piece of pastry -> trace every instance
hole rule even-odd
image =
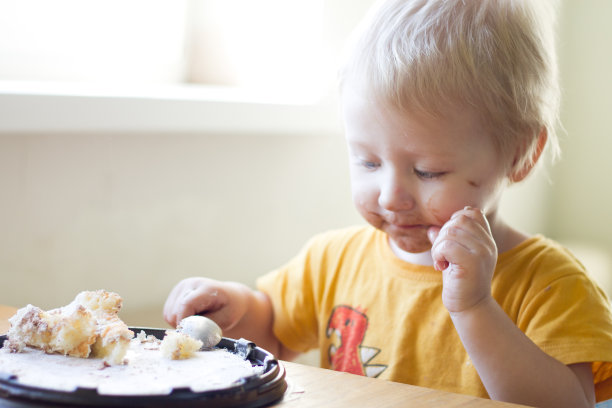
[[[117,294],[103,290],[80,292],[73,302],[61,308],[45,311],[35,306],[29,305],[21,309],[9,320],[10,328],[7,334],[8,340],[5,344],[11,351],[18,352],[22,351],[25,346],[39,348],[48,353],[57,353],[77,357],[86,358],[90,356],[104,359],[109,365],[122,364],[131,338],[135,335],[118,316],[122,303],[121,297]]]
[[[167,330],[160,346],[160,351],[163,357],[175,360],[180,359],[186,359],[192,357],[203,345],[202,341],[196,339],[186,334],[171,330]]]
[[[26,307],[19,309],[15,315],[9,319],[10,328],[7,334],[8,340],[5,344],[11,351],[18,352],[22,351],[25,346],[29,346],[41,349],[48,353],[58,353],[78,357],[88,357],[90,353],[90,347],[96,339],[96,324],[90,312],[84,306],[56,309],[47,312],[33,305],[27,305]]]
[[[122,299],[118,294],[101,290],[93,292],[89,291],[79,293],[73,302],[84,307],[91,312],[96,322],[96,339],[92,346],[92,357],[101,358],[113,365],[122,364],[131,340],[135,335],[122,320],[117,316],[122,306]]]

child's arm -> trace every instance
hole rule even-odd
[[[183,318],[196,314],[200,314],[214,320],[221,328],[225,337],[238,338],[242,337],[252,341],[273,354],[278,358],[287,360],[295,358],[298,354],[282,345],[273,332],[273,308],[267,295],[236,282],[223,282],[205,278],[189,278],[180,282],[173,288],[164,305],[164,318],[171,325],[175,327]]]
[[[433,241],[432,252],[435,267],[443,270],[443,300],[459,335],[490,397],[494,399],[542,407],[593,407],[595,399],[592,375],[589,363],[565,365],[545,353],[536,345],[516,326],[492,297],[490,285],[497,258],[497,251],[486,217],[477,209],[467,208],[456,213],[442,228]]]

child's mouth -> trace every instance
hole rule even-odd
[[[397,224],[389,223],[390,227],[399,231],[406,231],[404,232],[419,230],[424,229],[428,229],[430,225],[420,224]]]

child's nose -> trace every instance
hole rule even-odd
[[[389,171],[380,187],[379,199],[378,200],[381,207],[389,211],[395,211],[408,210],[414,208],[415,200],[412,191],[412,183],[409,177],[395,171]]]

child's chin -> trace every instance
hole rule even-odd
[[[432,245],[427,237],[421,238],[414,238],[400,237],[396,238],[392,237],[392,238],[395,243],[401,250],[409,253],[416,254],[422,253],[431,250]]]

